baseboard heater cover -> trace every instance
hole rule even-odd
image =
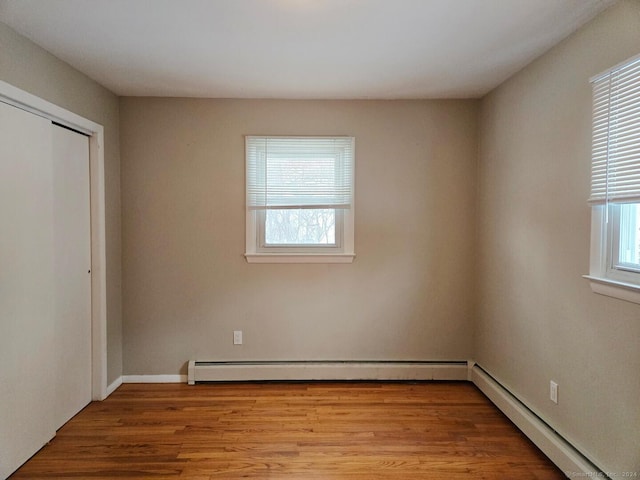
[[[188,384],[193,385],[198,382],[237,381],[338,380],[469,380],[469,365],[467,361],[441,361],[435,362],[413,361],[261,361],[249,362],[243,361],[233,362],[189,361],[188,368]]]
[[[470,365],[471,380],[489,399],[498,408],[557,466],[569,477],[602,478],[609,478],[592,462],[561,436],[482,368],[478,365]]]

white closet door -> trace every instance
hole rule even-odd
[[[56,435],[51,407],[54,377],[54,307],[53,244],[51,126],[49,121],[0,102],[0,478],[5,478]]]
[[[53,136],[53,208],[54,230],[55,322],[55,347],[56,363],[55,424],[58,429],[91,401],[91,287],[90,214],[89,139],[83,135],[52,124]]]

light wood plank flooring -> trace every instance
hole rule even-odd
[[[214,384],[191,386],[180,384],[125,384],[104,401],[92,403],[58,431],[57,437],[13,475],[10,479],[179,479],[202,480],[251,478],[259,479],[360,480],[407,479],[528,479],[551,480],[566,477],[529,441],[471,384],[463,382],[429,382],[423,383],[268,383]]]

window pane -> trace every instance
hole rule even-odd
[[[633,204],[620,204],[620,229],[618,261],[619,264],[640,268],[640,204],[637,203]]]
[[[336,209],[275,209],[266,211],[265,218],[265,244],[270,245],[335,245],[335,231]]]

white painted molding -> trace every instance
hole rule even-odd
[[[583,275],[583,278],[588,279],[590,282],[591,290],[595,293],[619,299],[638,304],[640,304],[640,286],[637,285],[589,275]]]
[[[298,362],[207,362],[189,361],[188,383],[192,385],[199,381],[240,381],[303,380],[311,381],[316,380],[467,380],[468,374],[468,367],[466,362],[341,362],[302,361]]]
[[[477,363],[473,360],[468,360],[467,363],[467,380],[471,382],[473,382],[473,370],[476,364]]]
[[[5,102],[32,113],[68,126],[89,135],[91,135],[103,126],[54,104],[5,82],[0,80],[0,96]]]
[[[0,101],[4,102],[82,132],[89,135],[90,161],[91,243],[92,272],[91,283],[92,318],[92,400],[102,400],[107,397],[107,333],[106,280],[105,184],[104,161],[104,133],[103,126],[5,82],[0,80]]]
[[[108,384],[107,391],[107,397],[111,395],[114,391],[122,385],[123,381],[123,377],[121,376],[120,376],[109,385]]]
[[[263,253],[246,253],[245,258],[248,263],[301,263],[306,264],[327,263],[352,263],[355,258],[355,254],[285,254]]]
[[[122,376],[122,383],[187,383],[187,375],[173,375],[167,374],[165,375],[126,375]]]
[[[483,370],[476,365],[472,370],[472,381],[489,399],[499,409],[557,466],[570,478],[577,477],[592,478],[598,474],[607,479],[602,472],[576,449],[559,435],[513,395]]]

